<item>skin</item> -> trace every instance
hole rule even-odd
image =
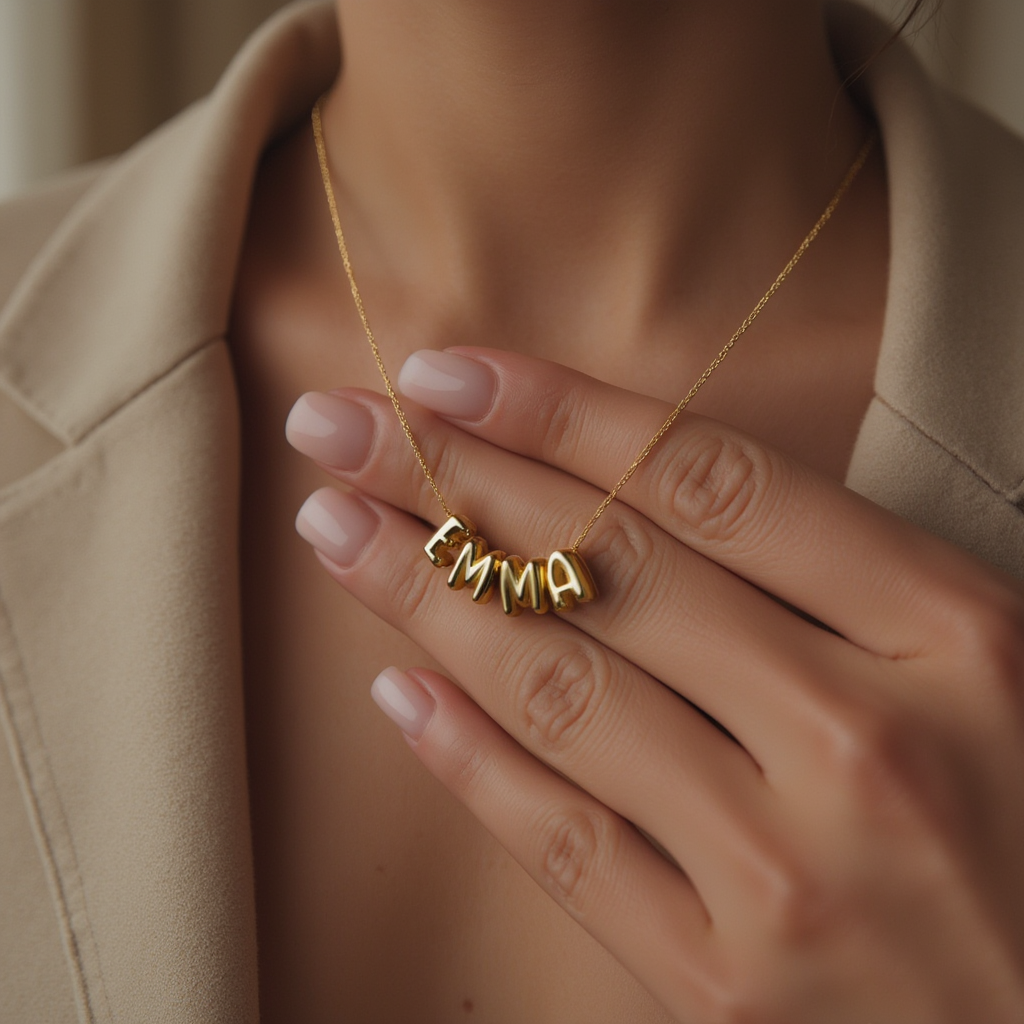
[[[685,416],[606,517],[587,548],[604,596],[566,621],[503,618],[449,593],[417,550],[438,520],[381,390],[342,276],[306,125],[265,155],[240,266],[231,334],[243,421],[242,593],[262,1010],[264,1020],[579,1021],[929,1019],[998,1017],[1020,997],[1020,891],[1010,866],[1019,857],[1020,735],[1015,585],[854,499],[839,487],[870,392],[885,302],[887,219],[883,158],[875,155],[810,253],[694,405],[708,420]],[[367,307],[391,368],[416,349],[477,344],[496,397],[489,416],[455,425],[410,402],[415,429],[446,492],[511,550],[534,554],[569,541],[600,495],[757,300],[825,205],[868,130],[830,62],[816,3],[423,3],[339,3],[346,68],[325,106],[325,130],[343,220]],[[364,494],[384,524],[352,567],[320,566],[293,531],[295,511],[328,471]],[[304,460],[286,446],[281,428],[297,395],[342,386],[363,412],[337,442],[359,465]],[[437,709],[413,752],[366,697],[366,685],[387,664],[412,665]],[[728,441],[703,487],[716,516],[662,501],[700,436]],[[545,870],[553,820],[569,822],[568,860],[580,882],[568,888]],[[555,643],[584,648],[591,667],[572,686],[544,665]],[[749,501],[736,516],[717,497],[718,483],[749,463]],[[586,711],[560,731],[530,711],[542,694]],[[767,591],[847,636],[841,641],[767,599]],[[552,448],[548,425],[560,415],[574,450]],[[738,741],[726,739],[671,691],[716,717]],[[684,871],[657,854],[625,821],[657,838]],[[627,636],[611,619],[647,606]],[[978,958],[951,957],[950,934]],[[655,730],[641,757],[631,737]],[[638,551],[649,566],[641,605]]]
[[[385,401],[360,391],[344,393],[374,414],[376,429],[362,467],[335,475],[360,489],[352,497],[321,491],[306,504],[333,508],[343,524],[368,514],[376,521],[363,546],[343,554],[299,522],[334,580],[441,660],[459,684],[424,668],[405,678],[423,694],[426,711],[408,732],[414,753],[490,830],[563,909],[612,952],[679,1021],[1015,1021],[1024,1005],[1024,888],[1019,867],[1024,841],[1024,730],[1020,686],[1024,665],[1024,593],[1017,582],[876,507],[771,448],[716,421],[688,415],[639,472],[627,498],[600,520],[590,546],[592,568],[608,595],[561,618],[497,623],[466,599],[441,601],[440,579],[425,558],[411,568],[400,553],[428,540],[432,494],[415,479],[388,470],[404,442]],[[431,431],[431,446],[495,532],[540,548],[551,524],[531,514],[554,483],[566,498],[554,524],[571,533],[574,506],[592,504],[615,479],[609,468],[638,447],[667,406],[554,365],[508,353],[462,349],[494,371],[493,397],[481,419]],[[833,628],[832,633],[770,599],[770,594]],[[517,400],[525,387],[536,399],[532,409]],[[548,422],[567,422],[572,431],[550,432]],[[633,826],[658,839],[664,857]]]

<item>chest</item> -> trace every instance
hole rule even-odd
[[[248,747],[260,949],[261,998],[265,1020],[454,1021],[660,1022],[665,1017],[612,958],[560,912],[491,838],[421,767],[369,698],[369,684],[383,666],[431,663],[403,636],[377,620],[331,581],[293,529],[295,511],[309,492],[324,483],[323,473],[286,447],[280,433],[292,396],[243,366],[244,479],[241,541]]]
[[[493,1024],[660,1024],[666,1016],[616,961],[557,909],[477,823],[418,765],[397,731],[370,702],[369,684],[383,667],[432,664],[404,635],[378,621],[330,580],[293,528],[295,513],[309,494],[331,480],[286,445],[283,428],[291,405],[302,392],[341,386],[382,387],[338,275],[332,238],[325,238],[324,273],[305,262],[311,245],[288,257],[294,217],[275,235],[282,204],[257,201],[239,279],[231,343],[239,386],[243,431],[243,490],[240,534],[246,707],[263,1017],[265,1021],[449,1022],[478,1019]],[[745,341],[700,394],[699,412],[732,421],[829,475],[842,478],[869,395],[881,316],[819,331],[781,331]],[[589,349],[561,351],[554,343],[531,350],[633,389],[675,401],[702,371],[728,331],[720,327],[708,352],[691,350],[673,329],[641,359],[622,352],[601,364]],[[423,320],[393,314],[397,304],[377,294],[375,323],[392,371],[418,346],[477,342],[478,337],[430,339],[414,333]]]
[[[477,823],[420,766],[368,697],[369,684],[382,667],[432,663],[400,633],[379,621],[329,579],[293,528],[294,514],[307,495],[327,481],[322,471],[287,447],[282,428],[293,399],[306,388],[326,386],[323,379],[294,379],[294,359],[276,366],[236,347],[243,412],[242,580],[248,743],[261,965],[261,996],[266,1020],[446,1021],[476,1018],[496,1022],[658,1022],[665,1015],[610,956],[557,909]],[[832,422],[831,442],[807,449],[805,438],[822,437],[822,431],[777,416],[775,433],[806,445],[799,455],[828,463],[842,447],[833,436],[855,433],[857,412],[851,399],[848,422]],[[380,387],[355,338],[332,371],[348,384]],[[812,400],[819,383],[805,374],[790,383],[805,390],[804,417],[827,416]]]

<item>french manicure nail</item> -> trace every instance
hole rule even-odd
[[[370,507],[353,495],[324,487],[311,495],[302,506],[296,518],[296,531],[308,542],[330,560],[343,567],[348,567],[355,562],[380,525],[380,520]]]
[[[435,709],[434,700],[413,678],[395,667],[388,667],[380,673],[371,685],[371,696],[385,714],[413,739],[420,739]]]
[[[406,360],[398,375],[398,385],[402,393],[440,414],[470,421],[479,419],[484,416],[492,404],[497,381],[492,371],[484,364],[453,353],[430,350],[421,350],[414,353]]]
[[[362,405],[337,395],[309,392],[299,398],[288,415],[285,431],[288,442],[303,454],[341,470],[352,471],[360,468],[366,461],[374,435],[374,420],[369,411]]]

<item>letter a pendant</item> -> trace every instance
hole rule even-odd
[[[453,590],[472,588],[472,601],[481,604],[487,603],[497,590],[504,614],[515,617],[527,608],[541,615],[550,610],[569,611],[576,604],[591,601],[597,596],[596,586],[582,557],[574,550],[557,550],[545,559],[538,558],[525,561],[518,556],[490,550],[486,541],[478,535],[474,523],[466,516],[452,515],[426,544],[424,549],[433,566],[448,570],[448,587]]]

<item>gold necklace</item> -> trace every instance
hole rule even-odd
[[[830,217],[868,158],[875,141],[874,132],[865,141],[828,205],[778,276],[698,379],[642,449],[594,512],[569,549],[556,550],[546,558],[525,559],[490,549],[469,518],[451,511],[416,440],[380,355],[355,279],[341,224],[331,179],[321,119],[321,98],[312,109],[312,126],[324,186],[339,249],[358,315],[389,397],[404,432],[424,474],[447,518],[423,548],[433,565],[448,570],[448,587],[457,591],[471,585],[473,601],[486,604],[497,589],[504,613],[515,617],[528,607],[537,613],[571,610],[575,603],[593,600],[598,591],[579,549],[593,527],[624,486],[782,285]]]

